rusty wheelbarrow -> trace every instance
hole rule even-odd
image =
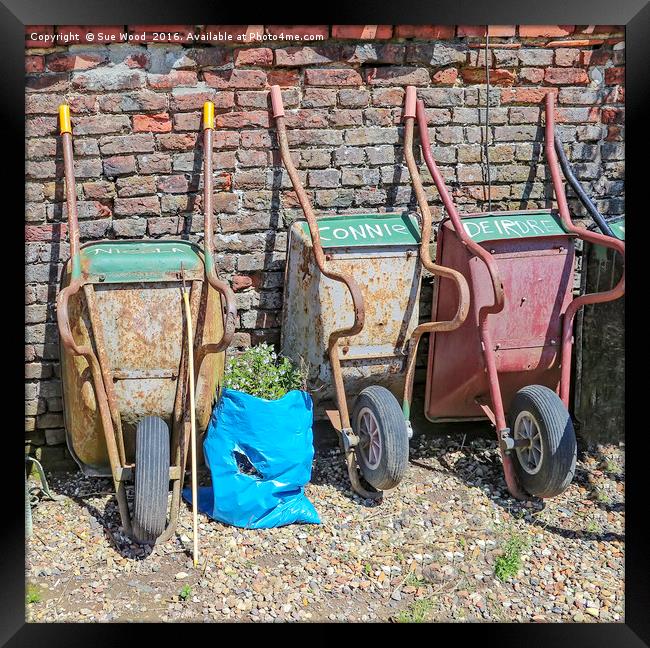
[[[62,104],[59,115],[64,157],[70,258],[65,267],[56,306],[60,341],[65,425],[68,448],[85,475],[112,476],[123,527],[127,535],[144,544],[168,540],[176,526],[188,453],[190,424],[188,360],[182,292],[185,281],[189,286],[193,327],[197,429],[206,429],[216,392],[222,381],[225,353],[234,332],[236,313],[235,298],[228,284],[218,278],[213,262],[212,165],[214,106],[210,101],[204,105],[203,137],[204,147],[204,248],[184,240],[107,240],[80,245],[69,107]],[[129,511],[124,482],[134,480],[133,513]],[[171,509],[168,504],[170,480],[172,484]]]
[[[280,87],[272,86],[271,103],[278,136],[280,153],[305,217],[293,223],[289,232],[282,323],[282,353],[297,362],[305,362],[309,371],[308,385],[317,406],[335,398],[336,408],[326,412],[339,435],[353,489],[365,498],[378,499],[383,489],[394,488],[404,476],[408,463],[408,442],[411,435],[409,417],[418,340],[427,331],[452,331],[463,323],[469,308],[469,291],[466,280],[459,272],[432,262],[430,257],[431,215],[426,202],[421,204],[421,214],[401,213],[345,214],[316,216],[290,154]],[[423,268],[446,279],[455,287],[456,307],[444,320],[420,324],[418,302]],[[346,390],[358,395],[350,416]]]
[[[624,260],[624,242],[578,227],[572,223],[554,145],[554,94],[546,95],[545,152],[559,209],[492,212],[460,215],[433,159],[423,101],[406,115],[406,152],[409,169],[415,185],[421,184],[411,148],[413,125],[417,117],[424,158],[448,214],[438,229],[437,262],[461,272],[470,283],[472,310],[464,324],[443,338],[433,335],[429,349],[425,406],[426,417],[433,421],[469,420],[487,417],[496,427],[507,486],[513,497],[552,497],[566,490],[574,475],[576,458],[576,439],[573,424],[568,411],[574,319],[577,310],[584,305],[615,300],[624,294],[624,277],[610,290],[573,298],[575,243],[576,238],[617,251]],[[433,317],[443,318],[455,309],[454,288],[444,276],[434,288]],[[416,90],[412,86],[406,89],[413,106]]]

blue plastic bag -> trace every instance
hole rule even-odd
[[[220,398],[212,413],[203,446],[206,462],[211,472],[212,486],[198,488],[198,509],[221,522],[244,528],[269,528],[295,523],[321,523],[318,514],[304,493],[304,487],[310,480],[314,452],[312,435],[313,403],[308,393],[294,389],[278,400],[266,400],[224,387]],[[242,470],[242,463],[254,467],[254,474],[248,474]],[[183,497],[191,503],[191,488],[184,488]]]

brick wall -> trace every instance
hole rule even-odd
[[[485,115],[484,28],[472,26],[135,26],[118,27],[30,26],[26,29],[26,426],[28,442],[55,468],[69,460],[63,447],[63,426],[54,302],[63,261],[68,257],[61,150],[57,135],[57,106],[64,100],[71,104],[81,240],[130,237],[201,237],[200,110],[205,99],[215,101],[217,117],[215,137],[215,224],[218,267],[237,292],[239,316],[236,346],[278,340],[287,224],[298,215],[296,199],[278,161],[273,132],[269,128],[268,89],[273,83],[282,86],[290,138],[301,173],[317,211],[356,211],[416,207],[401,149],[400,119],[404,85],[415,84],[429,114],[435,156],[462,210],[480,210],[486,205],[485,168],[481,146]],[[490,26],[490,96],[492,201],[496,209],[549,206],[550,189],[543,160],[541,103],[548,88],[558,93],[558,130],[579,179],[605,215],[623,213],[624,38],[621,26]],[[98,45],[99,32],[119,38],[122,33],[145,40]],[[231,40],[215,45],[197,40],[206,32],[230,34]],[[437,217],[443,212],[426,170],[423,176]],[[174,43],[152,42],[157,28],[180,35]],[[51,44],[56,35],[78,35],[75,44]],[[310,37],[302,42],[281,40],[286,34]],[[423,290],[425,314],[431,291]],[[584,214],[578,203],[571,202],[576,215]]]

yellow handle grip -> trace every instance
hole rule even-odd
[[[214,103],[210,101],[204,102],[203,113],[203,129],[214,129],[215,125],[214,112]]]
[[[70,108],[68,104],[63,104],[59,106],[59,115],[60,131],[61,135],[65,133],[72,133],[71,123],[70,116]]]

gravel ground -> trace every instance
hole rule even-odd
[[[240,530],[200,516],[201,561],[198,569],[192,568],[191,509],[183,502],[177,537],[163,545],[144,549],[129,542],[120,532],[118,514],[110,480],[84,478],[80,473],[49,476],[51,489],[65,496],[58,503],[44,499],[33,513],[34,534],[28,542],[27,573],[28,588],[27,619],[32,622],[73,621],[525,621],[623,622],[624,614],[624,455],[620,446],[602,446],[580,456],[573,485],[559,498],[519,503],[507,496],[493,437],[459,434],[417,437],[412,442],[409,476],[378,505],[352,495],[339,448],[324,447],[317,452],[311,484],[305,489],[323,519],[322,525],[298,525],[266,530]]]

